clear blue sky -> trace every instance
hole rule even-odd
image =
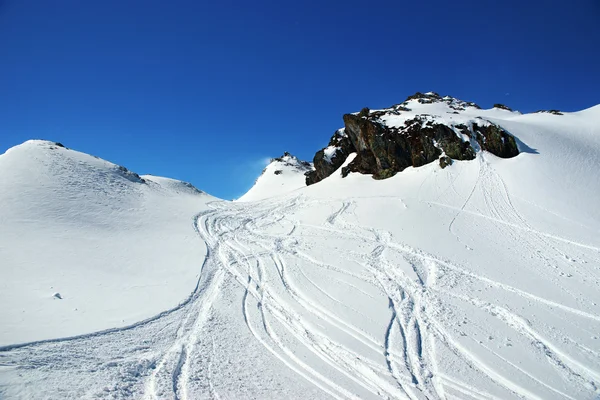
[[[30,138],[44,138],[113,161],[141,174],[148,173],[190,181],[199,188],[222,198],[232,198],[246,192],[260,172],[265,158],[279,156],[286,150],[311,161],[316,150],[326,145],[333,131],[342,126],[342,114],[368,106],[372,108],[389,106],[418,91],[434,91],[489,106],[498,101],[525,112],[549,107],[573,112],[600,103],[600,1],[505,0],[501,1],[263,1],[43,0],[0,0],[0,153]]]

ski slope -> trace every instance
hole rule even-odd
[[[576,113],[523,115],[503,110],[481,110],[485,117],[518,137],[521,155],[505,160],[481,151],[473,161],[457,161],[443,170],[435,163],[407,170],[380,182],[356,173],[343,178],[337,173],[316,184],[273,195],[269,186],[256,184],[251,200],[228,202],[174,188],[157,178],[142,196],[159,197],[162,211],[167,200],[179,211],[189,239],[182,248],[179,240],[161,244],[163,255],[151,270],[136,270],[148,280],[159,280],[164,272],[183,285],[171,297],[190,300],[177,306],[157,297],[155,317],[97,333],[96,322],[84,319],[67,334],[84,336],[72,339],[39,321],[17,321],[10,297],[2,298],[1,319],[12,324],[0,349],[0,397],[9,399],[56,398],[231,399],[245,398],[424,399],[594,399],[600,395],[600,209],[597,205],[600,183],[600,106]],[[28,213],[31,223],[15,217],[9,231],[4,221],[18,213],[4,211],[0,243],[4,294],[7,287],[25,285],[5,263],[8,248],[23,267],[33,264],[22,254],[36,245],[70,250],[71,243],[52,239],[62,228],[62,221]],[[159,212],[155,209],[129,206],[134,191],[116,201],[107,198],[103,206],[114,206],[120,220],[132,212]],[[62,189],[40,189],[38,196],[54,207],[66,204]],[[185,256],[194,261],[194,272],[172,276],[173,260]],[[36,309],[35,292],[14,290],[27,313]],[[1,203],[36,211],[42,206],[29,198],[9,204],[4,196]],[[21,345],[20,332],[35,331],[45,342]],[[54,266],[52,276],[92,264],[80,262]],[[73,229],[85,229],[91,218],[68,214]],[[21,227],[27,240],[7,239],[5,235]],[[46,225],[44,236],[32,233],[31,225]],[[155,235],[144,224],[131,234]],[[0,156],[0,172],[7,158],[19,148]],[[68,299],[60,300],[44,298],[51,307]],[[139,301],[135,293],[126,293],[127,301]],[[32,286],[44,276],[29,275]],[[98,240],[108,240],[106,232],[96,232]],[[98,314],[104,329],[111,322]],[[184,233],[173,220],[172,230]],[[12,186],[12,194],[25,191]],[[122,246],[135,243],[135,235]],[[21,175],[20,184],[32,178]],[[79,244],[80,251],[93,251]]]

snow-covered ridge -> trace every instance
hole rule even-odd
[[[281,157],[272,158],[269,164],[264,169],[253,186],[247,193],[240,197],[237,201],[254,201],[276,196],[290,192],[305,186],[305,174],[313,169],[312,164],[301,160],[286,151]]]
[[[183,181],[170,178],[162,177],[151,175],[142,175],[141,177],[146,183],[151,184],[155,184],[164,189],[176,193],[186,193],[196,195],[204,194],[206,193],[200,190],[190,183]]]
[[[269,165],[262,171],[265,173],[269,167],[287,167],[285,168],[296,170],[300,172],[305,172],[311,170],[312,166],[309,162],[303,161],[288,152],[284,152],[283,156],[271,159]]]
[[[514,111],[508,106],[501,104],[496,104],[490,109],[483,109],[474,102],[466,101],[449,96],[441,96],[434,92],[418,93],[409,97],[403,102],[390,107],[383,109],[370,110],[369,117],[390,127],[401,128],[405,122],[418,116],[427,116],[429,119],[438,123],[450,125],[465,124],[479,120],[484,121],[488,118],[495,118],[508,119],[523,115],[518,111]]]

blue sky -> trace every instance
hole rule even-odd
[[[31,138],[60,141],[66,146],[105,158],[140,173],[151,173],[185,180],[210,193],[223,198],[236,198],[249,188],[262,169],[264,160],[288,151],[310,161],[317,149],[325,146],[334,130],[342,126],[342,114],[368,106],[375,109],[397,103],[417,91],[433,91],[476,102],[486,108],[499,101],[524,112],[552,108],[574,111],[600,103],[600,1],[415,1],[302,1],[162,1],[0,0],[0,152]]]

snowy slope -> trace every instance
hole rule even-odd
[[[437,163],[407,169],[384,181],[354,173],[343,179],[339,171],[318,183],[286,193],[262,191],[263,201],[201,203],[196,228],[208,251],[198,285],[189,302],[166,315],[133,328],[72,340],[0,349],[0,398],[134,398],[157,399],[247,398],[426,399],[592,399],[600,397],[600,215],[597,205],[600,183],[600,107],[563,115],[518,113],[500,109],[458,111],[447,116],[444,104],[418,104],[422,111],[436,118],[471,119],[480,115],[517,136],[522,153],[507,160],[479,151],[475,160],[456,162],[442,170]]]
[[[194,289],[206,250],[192,228],[193,219],[213,198],[187,186],[182,182],[161,178],[141,177],[109,162],[44,141],[29,141],[0,155],[0,305],[0,345],[10,344],[77,335],[131,324],[176,306],[188,297]],[[62,299],[53,296],[57,292]]]
[[[282,157],[272,159],[268,166],[265,168],[251,189],[236,201],[256,201],[288,193],[305,186],[305,178],[304,174],[312,169],[312,166],[308,163],[300,160],[296,157],[286,152]]]

